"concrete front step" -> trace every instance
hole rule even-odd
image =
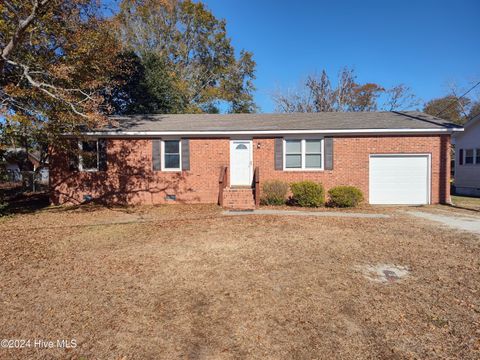
[[[236,210],[250,210],[255,208],[254,196],[253,189],[249,188],[225,188],[223,194],[223,207],[227,209]]]

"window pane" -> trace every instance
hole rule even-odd
[[[321,140],[306,140],[306,153],[321,153]]]
[[[288,154],[290,153],[297,154],[301,153],[301,140],[286,140],[286,153]]]
[[[311,155],[307,154],[305,160],[306,164],[305,165],[306,168],[320,168],[321,166],[321,155]]]
[[[480,164],[480,148],[479,148],[477,149],[476,150],[476,164]]]
[[[180,157],[178,154],[174,155],[170,154],[165,154],[165,168],[168,169],[176,169],[180,168]]]
[[[82,165],[83,170],[89,170],[98,169],[97,141],[83,141],[82,144],[82,149],[81,153]]]
[[[174,153],[178,154],[179,152],[179,142],[178,140],[174,140],[172,141],[165,141],[164,144],[164,150],[166,154],[169,153]]]
[[[286,157],[286,168],[301,168],[301,155],[291,155],[287,154]]]
[[[96,152],[97,150],[97,142],[95,141],[83,141],[82,144],[82,150],[85,152]]]
[[[86,153],[82,154],[82,166],[84,170],[95,169],[97,169],[97,154],[95,153]]]
[[[465,163],[468,164],[473,164],[473,149],[469,149],[465,151]]]

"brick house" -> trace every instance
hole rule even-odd
[[[361,189],[370,204],[425,204],[450,202],[450,139],[452,132],[462,129],[432,116],[417,112],[366,112],[362,113],[267,114],[244,114],[148,115],[113,117],[111,126],[83,133],[81,139],[70,139],[80,150],[75,153],[54,149],[51,153],[51,201],[55,204],[75,204],[90,200],[108,203],[147,204],[176,203],[219,203],[232,208],[252,208],[259,198],[263,181],[278,179],[288,182],[310,180],[322,183],[327,190],[335,185],[352,185]]]

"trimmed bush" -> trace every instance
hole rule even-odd
[[[302,182],[291,183],[290,187],[292,194],[291,201],[292,205],[296,205],[304,207],[317,207],[324,206],[325,200],[324,188],[321,184],[310,181],[300,181]]]
[[[275,180],[271,181],[266,181],[262,186],[262,194],[261,203],[264,205],[281,205],[285,204],[288,190],[289,187],[288,184],[279,180]]]
[[[355,207],[364,200],[363,194],[360,189],[353,186],[337,186],[332,188],[328,191],[329,199],[328,205],[334,207],[339,207],[343,208],[350,207]]]

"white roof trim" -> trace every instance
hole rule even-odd
[[[255,130],[209,131],[102,131],[84,132],[83,135],[88,136],[111,137],[141,137],[164,136],[220,136],[243,135],[277,135],[300,134],[353,134],[355,135],[368,134],[435,134],[450,133],[459,131],[463,131],[463,128],[440,128],[436,129],[353,129],[331,130]],[[65,134],[69,136],[74,134]]]

